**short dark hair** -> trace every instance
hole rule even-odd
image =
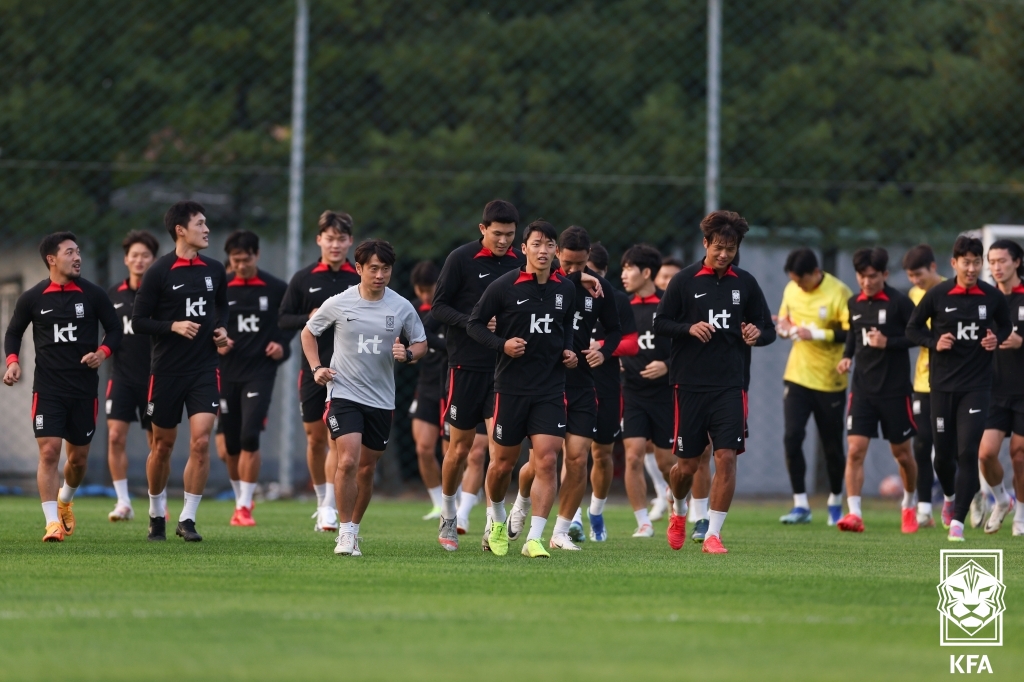
[[[969,254],[974,256],[983,257],[984,251],[983,243],[980,239],[966,235],[959,235],[955,241],[953,247],[953,258],[956,259]]]
[[[1024,278],[1024,250],[1018,242],[1008,239],[998,239],[989,248],[989,252],[995,249],[1007,250],[1012,260],[1017,260],[1019,263],[1016,271],[1019,278]]]
[[[69,231],[59,231],[47,235],[43,238],[38,249],[44,263],[49,267],[47,256],[52,255],[57,256],[60,245],[63,241],[72,240],[77,244],[78,242],[76,235]]]
[[[716,241],[726,245],[736,244],[737,248],[749,230],[749,226],[746,220],[736,212],[723,210],[710,212],[701,222],[700,227],[706,239],[710,245]]]
[[[861,248],[854,252],[852,259],[854,268],[857,273],[862,274],[869,267],[879,272],[886,272],[888,267],[888,253],[883,247],[875,247],[873,248]]]
[[[812,273],[819,268],[818,260],[813,250],[806,248],[801,248],[791,251],[787,256],[784,267],[784,272],[795,274],[799,278]]]
[[[656,248],[649,244],[643,243],[631,246],[623,253],[620,264],[624,266],[631,265],[635,266],[641,270],[646,269],[650,269],[650,276],[653,280],[661,266],[662,260],[662,255]]]
[[[538,219],[530,223],[525,230],[523,236],[524,244],[534,232],[539,232],[546,238],[557,242],[558,238],[558,234],[552,224],[542,219]]]
[[[205,208],[197,202],[193,201],[180,201],[173,204],[166,212],[164,218],[164,224],[172,240],[177,240],[176,226],[180,225],[186,228],[191,218],[198,214],[206,214]]]
[[[493,223],[512,224],[517,226],[520,219],[519,213],[514,205],[506,200],[496,199],[487,203],[484,209],[481,222],[485,227],[489,226]]]
[[[356,248],[355,253],[355,260],[357,264],[366,265],[375,254],[384,265],[393,266],[396,261],[396,255],[394,250],[390,243],[381,239],[368,239],[359,244]]]
[[[412,269],[410,275],[410,282],[415,287],[428,287],[436,285],[438,279],[439,273],[438,269],[435,263],[431,261],[419,261]]]
[[[609,254],[604,245],[599,242],[594,242],[591,246],[590,254],[588,259],[598,270],[607,271],[609,264]]]
[[[350,214],[338,211],[326,210],[320,216],[318,222],[318,235],[323,233],[328,230],[333,229],[342,234],[352,236],[354,221]]]
[[[159,250],[159,245],[158,241],[154,235],[147,231],[139,230],[130,230],[122,242],[122,247],[126,256],[129,252],[131,247],[135,244],[139,243],[144,245],[151,253],[155,258]]]
[[[586,230],[580,226],[572,225],[565,229],[558,238],[558,245],[560,249],[575,251],[591,251],[591,244],[589,236]]]
[[[234,251],[241,251],[252,254],[259,254],[259,237],[253,232],[246,230],[236,230],[229,235],[225,241],[224,250],[229,256]]]
[[[666,256],[662,258],[661,265],[674,267],[681,269],[685,266],[680,259],[673,256]]]
[[[904,270],[915,270],[930,267],[930,265],[936,262],[934,253],[930,245],[926,244],[919,244],[909,249],[905,254],[902,260],[902,266]]]

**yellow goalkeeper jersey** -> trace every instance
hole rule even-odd
[[[785,288],[779,312],[779,319],[788,318],[793,324],[815,330],[825,330],[825,340],[793,340],[784,375],[784,380],[818,391],[834,392],[846,389],[847,377],[838,373],[836,367],[843,355],[844,342],[836,340],[835,331],[849,329],[848,301],[852,294],[851,290],[839,279],[828,273],[823,273],[823,279],[819,286],[811,292],[805,292],[794,282],[790,282]]]
[[[913,391],[921,393],[930,393],[929,372],[929,348],[920,347],[920,352],[916,364],[913,382]],[[926,291],[914,285],[908,292],[909,297],[916,306],[921,301]],[[930,329],[930,319],[927,324]],[[946,280],[943,276],[942,281]]]

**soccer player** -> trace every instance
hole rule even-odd
[[[447,258],[439,276],[432,304],[432,316],[447,326],[448,376],[445,400],[450,442],[442,464],[442,507],[438,541],[447,551],[455,551],[458,547],[456,498],[468,455],[475,439],[477,423],[490,421],[494,411],[494,377],[496,352],[470,337],[467,330],[470,314],[488,286],[506,273],[519,270],[524,260],[512,247],[519,218],[516,208],[507,201],[496,199],[485,206],[479,228],[481,238],[455,249]]]
[[[1024,512],[1019,501],[1024,499],[1024,355],[1020,328],[1024,320],[1024,249],[1015,241],[1003,239],[995,241],[989,248],[988,255],[989,268],[1000,292],[1005,296],[1008,304],[1013,331],[994,353],[992,398],[979,452],[981,472],[991,488],[995,503],[985,526],[985,533],[997,533],[1006,517],[1016,505],[1012,531],[1014,536],[1024,535]],[[1018,504],[1014,502],[1004,485],[1004,472],[998,458],[1003,439],[1010,436],[1010,453]]]
[[[259,237],[250,231],[238,230],[228,236],[224,247],[232,272],[227,280],[230,339],[227,345],[220,348],[220,413],[217,430],[223,437],[223,451],[218,447],[218,454],[226,464],[233,487],[237,486],[235,511],[230,521],[231,526],[254,526],[257,522],[252,518],[253,497],[258,481],[261,464],[260,449],[260,434],[266,423],[278,366],[289,357],[292,333],[282,331],[278,325],[278,312],[287,287],[285,282],[259,268]]]
[[[784,524],[811,523],[812,516],[806,490],[806,463],[803,451],[807,420],[813,414],[824,452],[830,491],[828,502],[828,525],[835,525],[840,520],[845,460],[843,449],[843,423],[847,378],[836,370],[842,355],[849,326],[847,302],[852,293],[846,285],[834,276],[821,270],[814,252],[806,248],[793,250],[788,256],[784,268],[791,281],[785,288],[778,316],[778,336],[794,341],[784,373],[785,456],[794,496],[794,508],[779,519]]]
[[[634,356],[639,352],[638,335],[629,296],[614,287],[610,291],[616,307],[622,336],[619,344],[613,355],[591,371],[597,395],[597,424],[591,451],[593,462],[591,473],[592,496],[588,511],[591,541],[602,542],[608,538],[603,513],[614,475],[613,449],[615,441],[620,438],[623,406],[620,357]],[[588,267],[602,277],[606,277],[609,263],[609,254],[601,243],[592,243]],[[599,320],[592,333],[591,350],[599,350],[603,345],[605,332]]]
[[[921,347],[914,370],[912,407],[917,433],[914,438],[914,453],[918,474],[917,484],[918,500],[917,522],[920,528],[931,528],[936,525],[932,513],[932,492],[935,476],[932,461],[933,440],[931,431],[929,373],[929,351],[927,347]],[[916,306],[930,288],[946,280],[937,271],[937,266],[933,250],[928,244],[920,244],[908,250],[904,256],[902,265],[912,286],[908,295]],[[947,530],[952,519],[954,489],[943,490],[945,497],[941,511],[942,523]]]
[[[955,486],[954,517],[950,524],[948,540],[963,543],[963,529],[972,498],[979,488],[978,451],[989,410],[994,350],[1010,336],[1012,330],[1006,298],[999,290],[978,279],[982,270],[983,245],[978,239],[962,235],[954,242],[952,263],[956,278],[934,286],[925,295],[914,311],[908,324],[907,335],[917,345],[927,346],[930,351],[930,396],[935,456],[934,467],[944,489],[949,489],[951,480]]]
[[[166,484],[169,477],[170,459],[183,409],[187,409],[190,432],[190,451],[184,474],[184,507],[179,517],[175,533],[187,542],[202,541],[195,525],[197,511],[209,473],[209,440],[220,403],[218,357],[217,348],[228,345],[228,312],[225,269],[220,262],[199,254],[210,244],[204,206],[192,201],[180,201],[171,206],[164,216],[164,224],[175,243],[174,251],[157,259],[144,276],[136,298],[132,320],[133,332],[152,336],[152,355],[147,410],[153,429],[153,445],[147,463],[150,503],[148,540],[166,541],[165,518],[167,514]]]
[[[877,437],[879,424],[899,467],[904,486],[901,527],[903,533],[916,533],[918,528],[915,506],[917,471],[910,440],[917,430],[912,411],[909,350],[914,344],[906,337],[905,329],[915,305],[909,298],[887,284],[888,270],[888,253],[882,247],[858,249],[852,256],[860,293],[850,298],[848,304],[851,327],[837,371],[841,374],[849,374],[853,366],[847,421],[846,489],[849,512],[837,525],[840,531],[863,532],[864,528],[861,507],[861,494],[864,476],[864,463],[871,437]]]
[[[444,328],[430,313],[438,272],[436,265],[429,261],[421,261],[413,267],[410,278],[415,294],[419,300],[418,313],[427,337],[428,351],[418,363],[419,374],[414,397],[410,410],[412,417],[412,433],[415,443],[420,475],[426,487],[433,507],[423,520],[435,520],[441,517],[441,472],[436,456],[437,445],[440,433],[440,421],[443,417],[441,402],[441,382],[444,376],[447,356]]]
[[[302,347],[317,383],[326,387],[329,400],[323,419],[337,445],[338,459],[334,484],[339,507],[340,530],[334,551],[336,555],[362,556],[359,546],[359,526],[372,496],[375,466],[389,439],[395,400],[394,362],[415,362],[427,352],[426,335],[413,304],[388,287],[396,257],[392,246],[384,240],[372,239],[363,242],[355,250],[356,269],[360,277],[359,285],[326,300],[309,320],[301,333]],[[318,365],[321,349],[315,338],[332,329],[334,348],[328,368]],[[402,334],[411,342],[407,348],[400,340]]]
[[[81,256],[76,235],[63,231],[46,235],[40,245],[40,254],[49,271],[49,277],[26,291],[17,300],[4,340],[7,368],[2,380],[11,387],[22,378],[19,357],[23,335],[31,322],[35,354],[32,412],[33,426],[39,452],[37,483],[46,524],[43,542],[61,542],[75,531],[73,498],[86,473],[89,446],[95,430],[97,411],[98,367],[118,349],[122,336],[121,324],[111,303],[102,289],[81,277]],[[58,467],[62,446],[65,442],[67,455],[63,486],[59,485]],[[97,348],[100,323],[106,332]]]
[[[352,243],[353,220],[349,214],[327,210],[319,217],[316,241],[321,253],[317,261],[295,273],[290,281],[281,306],[278,324],[282,330],[300,330],[326,300],[359,284],[360,278],[355,269],[346,259]],[[337,531],[338,524],[334,485],[337,454],[334,440],[329,438],[329,432],[322,419],[327,397],[326,387],[315,380],[304,353],[298,383],[301,416],[307,437],[307,462],[317,501],[314,530],[320,532]],[[318,340],[321,349],[319,365],[329,365],[334,346],[331,339],[332,329],[328,328]]]
[[[647,440],[654,443],[656,460],[664,477],[672,466],[673,419],[672,414],[672,391],[668,376],[668,363],[672,342],[666,337],[658,338],[653,331],[653,323],[663,292],[655,286],[654,280],[661,266],[661,255],[652,245],[640,244],[628,248],[621,258],[623,287],[631,297],[630,301],[638,334],[638,352],[636,356],[622,358],[623,374],[623,405],[622,434],[626,460],[625,487],[638,525],[633,537],[653,537],[654,532],[647,508],[647,483],[643,474]]]
[[[558,235],[550,223],[538,219],[525,228],[523,244],[527,263],[522,269],[502,275],[489,286],[471,314],[467,328],[471,337],[483,346],[498,353],[494,377],[494,410],[491,434],[491,463],[484,483],[491,513],[488,519],[487,546],[495,555],[503,556],[508,553],[509,534],[504,500],[524,439],[529,437],[532,445],[530,457],[534,476],[531,526],[521,554],[530,558],[550,557],[542,543],[542,536],[557,489],[557,458],[564,442],[566,425],[565,368],[575,369],[578,359],[573,349],[573,319],[575,311],[575,287],[568,278],[552,271]],[[491,331],[488,326],[490,319],[495,319],[495,330]]]
[[[672,256],[666,256],[662,258],[661,265],[655,278],[655,286],[663,291],[667,288],[668,284],[671,280],[684,266],[681,260]]]
[[[706,255],[701,261],[683,269],[671,282],[661,301],[653,326],[655,334],[672,338],[670,381],[674,388],[674,454],[679,458],[671,469],[669,478],[674,500],[667,533],[668,544],[677,551],[685,544],[687,500],[702,455],[710,442],[717,467],[710,494],[709,526],[701,548],[704,553],[727,554],[721,539],[721,531],[735,491],[737,450],[742,450],[746,418],[743,391],[747,359],[745,347],[755,345],[763,327],[765,305],[762,291],[752,275],[732,265],[742,240],[749,228],[746,220],[733,211],[713,211],[700,222]]]
[[[581,520],[576,518],[586,488],[587,462],[597,425],[597,397],[592,371],[610,359],[621,341],[621,331],[614,299],[608,297],[594,298],[583,286],[578,274],[586,270],[591,248],[589,236],[584,228],[570,225],[559,237],[556,255],[563,271],[576,288],[574,314],[572,319],[573,351],[578,359],[577,366],[565,371],[566,434],[558,512],[549,545],[551,549],[578,550],[576,543],[586,540]],[[523,529],[530,512],[532,487],[536,473],[532,462],[528,462],[519,471],[519,494],[508,519],[508,538],[514,541]],[[591,330],[599,320],[605,333],[601,348],[591,349]],[[603,290],[608,291],[608,282],[598,276]]]
[[[125,280],[110,287],[107,293],[122,323],[123,335],[120,346],[113,356],[111,373],[107,383],[105,407],[108,432],[108,463],[117,498],[116,506],[107,516],[111,522],[133,520],[134,513],[129,494],[127,478],[128,462],[126,450],[128,429],[131,422],[138,421],[145,432],[148,446],[152,449],[152,429],[147,412],[151,341],[149,337],[135,334],[131,323],[136,296],[144,275],[157,256],[159,245],[155,236],[148,232],[132,230],[121,243],[125,253],[124,262],[130,273]]]

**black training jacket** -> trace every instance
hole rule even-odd
[[[851,296],[848,302],[850,330],[846,338],[843,357],[855,359],[850,389],[855,393],[881,397],[904,396],[912,393],[912,379],[909,349],[916,345],[906,335],[906,327],[913,312],[914,304],[906,295],[886,284],[881,292],[869,298],[862,292]],[[867,344],[868,331],[879,330],[887,339],[885,348],[873,348]]]
[[[623,387],[632,391],[650,391],[668,386],[670,373],[653,380],[644,378],[640,374],[650,362],[659,360],[669,364],[672,343],[669,338],[657,336],[654,330],[654,323],[664,292],[656,288],[654,294],[644,297],[633,295],[629,301],[638,335],[637,339],[638,349],[634,356],[622,356],[621,361],[623,368]]]
[[[604,342],[600,351],[604,356],[604,362],[599,367],[610,364],[622,338],[622,332],[612,288],[608,281],[587,267],[586,273],[597,278],[604,296],[595,298],[582,284],[582,279],[579,272],[567,277],[575,285],[575,310],[572,322],[573,332],[573,349],[576,353],[579,361],[576,369],[566,369],[566,386],[586,388],[595,387],[594,371],[590,367],[581,351],[589,349],[592,329],[600,322],[604,335]]]
[[[605,290],[605,297],[614,302],[617,313],[621,331],[621,339],[615,352],[603,364],[592,370],[594,383],[600,393],[613,393],[620,390],[622,381],[620,357],[635,356],[639,350],[637,329],[629,296],[618,289],[611,288]],[[599,321],[592,329],[592,337],[598,341],[603,341],[605,332]]]
[[[327,299],[359,284],[360,278],[354,267],[346,260],[336,272],[325,263],[319,260],[295,273],[289,283],[279,310],[278,325],[282,330],[299,331],[304,327],[314,309],[321,307]],[[333,326],[322,332],[317,339],[320,365],[329,366],[334,351],[333,334]],[[300,353],[301,359],[301,368],[308,373],[310,367],[304,353]]]
[[[151,353],[152,339],[146,335],[135,335],[132,320],[137,291],[130,288],[128,278],[121,282],[110,287],[107,293],[122,324],[123,336],[120,346],[113,356],[111,376],[113,380],[126,385],[145,386],[148,382],[151,366]]]
[[[998,349],[994,352],[993,365],[993,380],[992,391],[993,395],[1008,396],[1024,396],[1024,346],[1017,349]],[[1018,284],[1006,298],[1013,331],[1020,335],[1024,329],[1024,285]]]
[[[33,329],[35,359],[33,393],[80,398],[97,398],[98,371],[81,362],[83,356],[100,348],[105,350],[108,357],[118,350],[123,335],[122,326],[106,293],[98,286],[79,277],[62,286],[47,278],[26,291],[18,298],[5,335],[5,352],[8,364],[19,359],[23,335],[31,322]],[[97,346],[100,323],[106,332]]]
[[[442,374],[447,366],[447,352],[444,326],[431,314],[431,308],[429,304],[421,303],[417,309],[427,337],[428,350],[426,354],[416,362],[419,372],[416,390],[416,394],[420,399],[427,398],[440,397],[440,383]]]
[[[274,377],[279,364],[287,359],[291,353],[290,343],[295,331],[281,330],[278,323],[279,309],[287,287],[285,282],[260,269],[253,278],[245,279],[229,274],[227,285],[228,333],[233,343],[232,349],[226,354],[220,356],[221,380],[237,382]],[[284,354],[281,361],[276,361],[267,356],[265,351],[270,342],[276,342],[284,346]]]

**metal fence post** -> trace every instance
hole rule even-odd
[[[708,0],[708,39],[707,62],[707,120],[705,198],[705,213],[709,213],[718,209],[719,195],[720,110],[721,58],[722,0]]]

